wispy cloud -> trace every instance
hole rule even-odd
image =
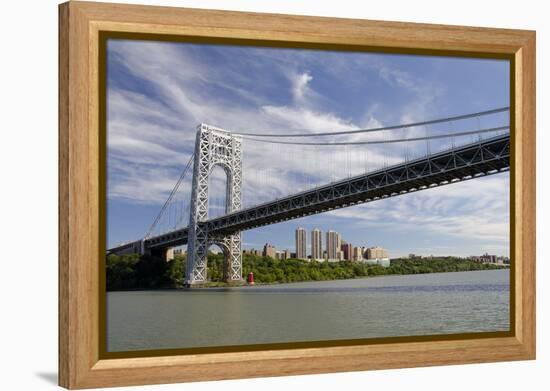
[[[307,84],[312,80],[312,76],[307,72],[304,73],[298,74],[293,75],[292,82],[292,91],[293,97],[296,102],[301,102],[306,99],[306,95],[311,94],[311,91]]]

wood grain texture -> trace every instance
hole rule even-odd
[[[59,7],[59,108],[58,112],[59,120],[59,174],[58,178],[59,204],[59,215],[58,219],[59,233],[58,255],[59,259],[58,273],[59,289],[58,315],[59,319],[59,364],[59,384],[70,384],[68,377],[70,371],[69,360],[70,354],[69,349],[69,316],[68,299],[69,295],[68,284],[69,253],[68,249],[69,243],[69,186],[68,153],[69,147],[68,136],[69,126],[68,122],[69,114],[68,104],[69,100],[69,81],[68,72],[69,68],[68,31],[68,13],[69,7]]]
[[[516,62],[521,61],[521,73],[516,75],[516,79],[521,79],[520,87],[516,91],[516,100],[520,102],[516,110],[517,120],[520,130],[520,144],[515,149],[521,148],[521,156],[516,161],[516,165],[522,170],[521,182],[516,181],[516,194],[521,193],[521,201],[520,210],[516,211],[516,221],[521,221],[521,228],[516,228],[516,235],[522,235],[516,242],[521,244],[522,253],[516,255],[520,261],[522,272],[519,292],[521,293],[521,304],[516,307],[521,309],[521,321],[517,322],[522,328],[517,334],[531,358],[535,359],[536,341],[535,301],[536,283],[536,231],[536,126],[535,122],[536,114],[536,68],[535,55],[536,47],[535,36],[533,33],[526,43],[516,54]]]
[[[59,11],[59,263],[59,383],[66,388],[83,388],[314,373],[530,359],[535,356],[535,33],[530,31],[296,16],[79,2],[61,4]],[[125,32],[180,36],[261,41],[278,45],[329,45],[349,49],[470,56],[489,56],[513,59],[515,65],[514,82],[513,188],[514,254],[515,332],[513,337],[444,341],[393,343],[371,345],[312,348],[118,359],[99,359],[99,260],[100,254],[99,181],[101,165],[99,160],[100,136],[99,132],[98,49],[100,31]]]

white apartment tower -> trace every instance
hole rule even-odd
[[[315,228],[311,233],[311,251],[312,257],[311,255],[312,260],[320,260],[323,258],[322,241],[322,231],[317,228]]]
[[[304,228],[300,228],[296,229],[295,237],[296,249],[296,258],[299,259],[307,259],[307,254],[306,250],[307,246],[306,231]]]
[[[329,230],[326,234],[326,247],[327,259],[332,260],[338,259],[340,248],[341,239],[339,234],[333,230]]]

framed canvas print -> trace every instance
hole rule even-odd
[[[535,32],[528,31],[80,2],[60,4],[59,57],[60,210],[59,243],[60,386],[84,388],[529,359],[535,359]]]

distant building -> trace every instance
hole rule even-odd
[[[166,256],[165,259],[167,262],[173,260],[175,255],[175,249],[173,248],[168,248],[166,252]]]
[[[421,259],[422,257],[421,255],[417,255],[413,253],[412,253],[408,255],[408,258],[411,259]]]
[[[353,247],[352,255],[351,260],[354,261],[360,261],[363,259],[363,255],[364,251],[363,247]]]
[[[385,267],[389,267],[391,262],[388,257],[388,251],[380,247],[376,246],[377,247],[371,247],[367,248],[366,253],[366,260],[363,261],[368,264],[374,264],[379,265]]]
[[[479,262],[489,264],[504,265],[508,265],[510,264],[510,260],[508,257],[492,255],[486,253],[480,256],[471,256],[470,259]]]
[[[377,247],[369,247],[367,250],[367,259],[379,259],[388,258],[388,251],[380,247],[376,246]]]
[[[262,252],[256,249],[252,248],[253,249],[243,250],[243,254],[247,254],[257,256],[261,256],[262,254]]]
[[[306,230],[302,228],[297,228],[295,234],[296,256],[299,259],[307,259],[307,254],[306,250],[307,246]]]
[[[351,243],[342,243],[341,246],[341,250],[343,254],[343,259],[346,260],[352,260],[353,246]]]
[[[286,260],[291,258],[291,254],[289,250],[282,250],[280,251],[276,251],[275,254],[276,259],[282,260]]]
[[[487,253],[486,253],[480,257],[480,261],[483,263],[496,263],[497,257],[496,255],[490,255]]]
[[[273,258],[276,258],[276,252],[275,247],[268,243],[267,242],[264,246],[264,247],[262,255],[265,256]]]
[[[337,250],[336,253],[335,257],[331,258],[327,258],[325,259],[329,262],[339,262],[344,260],[343,256],[343,252],[341,250]]]
[[[326,234],[326,247],[327,259],[331,260],[335,260],[338,259],[337,255],[337,251],[341,250],[340,249],[340,243],[341,239],[339,234],[333,230],[329,230]]]
[[[322,233],[323,232],[316,228],[311,232],[311,258],[314,260],[319,260],[323,258],[322,241]]]

